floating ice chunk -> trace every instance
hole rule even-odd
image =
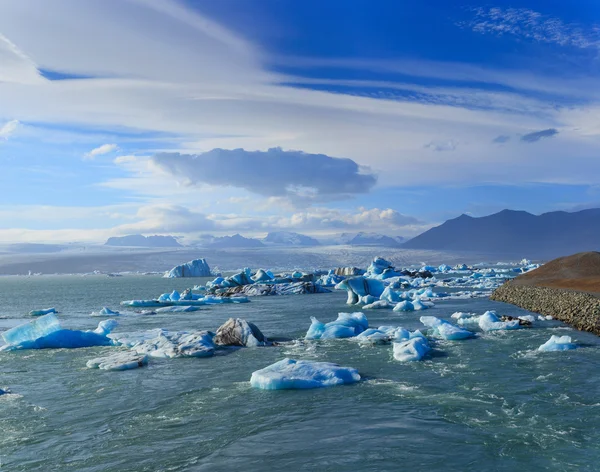
[[[267,282],[272,280],[273,276],[271,275],[266,271],[262,269],[259,269],[254,276],[250,277],[255,283],[260,282]]]
[[[106,336],[116,325],[116,321],[112,320],[106,320],[99,323],[98,328],[94,331],[81,331],[77,330],[61,329],[60,324],[53,313],[42,317],[30,323],[16,327],[4,333],[3,336],[7,344],[0,349],[5,350],[30,349],[63,348],[78,348],[96,346],[105,346],[112,345],[114,341]],[[43,323],[38,324],[39,320]]]
[[[572,342],[571,336],[560,336],[552,335],[550,339],[545,343],[539,346],[538,350],[547,352],[552,351],[560,351],[576,349],[578,346]]]
[[[365,305],[361,308],[366,309],[389,309],[393,308],[394,305],[390,304],[387,300],[379,300],[369,304]]]
[[[410,312],[415,310],[415,308],[412,302],[406,300],[400,302],[396,304],[393,310],[393,311],[398,312]]]
[[[536,321],[536,318],[532,315],[522,315],[517,318],[520,320],[532,323]]]
[[[397,342],[411,338],[411,333],[407,330],[401,327],[387,326],[380,326],[378,329],[370,328],[359,334],[355,339],[358,342],[364,344],[385,344],[393,341]]]
[[[164,306],[164,303],[162,303],[158,300],[125,300],[127,301],[122,301],[120,304],[124,306],[144,308],[151,307],[157,307]]]
[[[367,275],[378,275],[383,274],[384,271],[388,269],[394,269],[393,265],[388,261],[381,257],[375,257],[369,266],[367,270]]]
[[[429,305],[422,302],[421,300],[417,299],[412,302],[413,308],[415,311],[419,311],[424,310],[429,308]]]
[[[545,316],[541,315],[538,315],[538,320],[541,321],[546,321],[553,320],[553,317],[550,315]]]
[[[312,340],[319,339],[325,330],[325,324],[321,322],[315,317],[311,317],[311,325],[308,330],[305,336],[305,340]]]
[[[224,279],[219,286],[226,287],[233,287],[253,284],[255,282],[251,278],[251,271],[249,268],[245,268],[240,272]]]
[[[469,319],[475,316],[478,316],[474,313],[464,312],[456,312],[451,315],[451,318],[458,320],[465,319]]]
[[[268,390],[293,389],[303,389],[325,387],[354,383],[360,381],[361,377],[356,369],[337,365],[332,363],[297,360],[286,358],[253,373],[249,383],[256,388]]]
[[[97,312],[93,312],[92,311],[91,316],[100,316],[104,317],[109,316],[121,316],[120,312],[116,311],[114,311],[106,307],[103,307],[102,309]]]
[[[320,322],[315,318],[311,317],[312,322],[304,339],[323,339],[344,338],[353,337],[368,329],[368,321],[366,317],[363,313],[358,312],[356,313],[339,313],[338,318],[334,321],[324,324]]]
[[[393,343],[393,358],[402,362],[421,360],[431,349],[427,340],[423,337],[418,336],[405,341]]]
[[[30,322],[17,326],[2,333],[2,336],[7,345],[18,345],[24,342],[32,341],[62,329],[59,321],[55,314],[48,314]]]
[[[381,300],[385,300],[391,303],[397,303],[403,300],[401,294],[396,291],[392,289],[393,288],[389,286],[385,288],[380,297]]]
[[[153,312],[158,313],[167,313],[188,312],[193,312],[201,310],[202,308],[198,306],[168,306],[164,307],[158,308]]]
[[[228,289],[219,289],[218,293],[225,296],[229,296],[229,294],[243,294],[249,296],[263,296],[286,295],[311,294],[316,293],[328,293],[331,291],[319,284],[311,282],[293,282],[289,283],[271,283],[267,284],[261,283],[250,285],[227,288]]]
[[[348,294],[348,304],[355,304],[359,302],[360,297],[363,297],[367,295],[371,295],[376,298],[380,297],[384,290],[384,284],[379,280],[374,279],[361,276],[345,279],[334,287],[340,290],[347,290]]]
[[[449,265],[443,264],[439,266],[438,269],[439,272],[447,272],[452,270],[452,269]]]
[[[360,297],[359,302],[361,304],[366,304],[368,305],[373,303],[378,300],[372,295],[365,295],[367,296]]]
[[[89,368],[96,368],[101,370],[116,371],[120,371],[138,368],[148,364],[148,356],[137,354],[133,352],[119,352],[108,356],[92,359],[87,361],[86,366]]]
[[[474,336],[474,333],[454,325],[445,320],[440,319],[434,316],[424,316],[420,317],[421,324],[422,323],[433,330],[433,336],[440,337],[446,340],[460,340],[469,338]]]
[[[229,318],[223,325],[219,327],[213,340],[214,344],[229,346],[244,346],[251,347],[262,346],[270,344],[266,338],[256,325],[243,319],[237,318]]]
[[[508,330],[517,329],[522,328],[518,319],[509,321],[501,321],[496,312],[492,311],[487,311],[482,315],[480,316],[478,322],[479,326],[483,331]]]
[[[34,316],[41,316],[49,314],[56,314],[59,312],[54,308],[49,308],[45,309],[33,310],[29,312],[29,315]]]
[[[108,320],[104,320],[100,322],[99,322],[98,326],[94,331],[94,333],[103,335],[105,336],[111,333],[112,329],[113,331],[116,326],[118,326],[118,322],[115,320],[110,319]]]
[[[164,274],[164,278],[196,277],[209,277],[211,274],[209,266],[205,259],[196,259],[175,267],[169,271]]]
[[[160,330],[155,338],[145,339],[138,343],[131,344],[131,349],[140,354],[147,354],[151,357],[160,358],[199,357],[209,357],[214,355],[215,346],[213,342],[213,334],[207,331],[187,332],[169,332],[164,330]]]

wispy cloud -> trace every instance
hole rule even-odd
[[[84,155],[84,159],[93,160],[95,157],[115,152],[119,150],[118,145],[114,144],[104,144],[100,146],[93,149]]]
[[[458,147],[458,142],[452,139],[444,141],[432,141],[425,145],[424,147],[438,152],[443,151],[453,151]]]
[[[470,21],[458,24],[461,26],[471,28],[474,32],[502,35],[511,35],[536,41],[580,48],[600,48],[600,28],[597,24],[587,28],[581,25],[565,23],[560,19],[542,14],[533,10],[522,8],[488,8],[479,7],[472,9],[475,17]]]
[[[500,135],[498,136],[492,140],[492,142],[498,144],[502,144],[507,142],[511,139],[510,136],[504,135]]]
[[[11,120],[0,127],[0,140],[6,140],[16,132],[20,125],[20,122],[17,120]]]
[[[538,141],[543,138],[549,138],[554,136],[558,134],[558,130],[551,128],[549,129],[541,130],[523,135],[520,139],[524,142],[529,142],[529,143]]]

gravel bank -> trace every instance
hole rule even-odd
[[[549,315],[572,326],[577,329],[600,335],[600,299],[590,294],[554,288],[519,285],[508,282],[495,290],[490,298],[494,300],[509,303],[539,314]]]

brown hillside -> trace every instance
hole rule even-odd
[[[560,288],[600,294],[600,252],[584,252],[555,259],[532,271],[521,275],[514,279],[512,284],[519,285]]]

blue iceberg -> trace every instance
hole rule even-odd
[[[116,325],[116,320],[107,320],[100,322],[97,329],[93,331],[85,331],[62,329],[58,320],[54,314],[49,314],[29,323],[15,327],[2,334],[6,344],[1,350],[61,348],[78,348],[96,346],[106,346],[113,345],[113,341],[107,336]]]
[[[490,331],[503,330],[509,330],[522,328],[520,322],[518,319],[507,321],[503,321],[498,317],[496,312],[492,311],[488,311],[479,317],[478,322],[479,326],[482,330],[486,332]]]
[[[196,259],[175,267],[169,271],[164,274],[164,278],[198,277],[206,277],[211,276],[211,272],[208,264],[205,259]]]
[[[470,338],[474,336],[474,333],[465,329],[458,327],[445,320],[440,319],[434,316],[423,316],[419,319],[424,325],[432,329],[433,336],[439,337],[446,340],[460,340]]]
[[[539,346],[538,350],[547,352],[556,351],[562,351],[576,349],[578,346],[572,342],[571,336],[560,336],[552,335],[550,339],[545,343]]]
[[[294,389],[305,389],[327,387],[358,382],[361,378],[357,370],[349,367],[343,367],[333,363],[297,360],[286,358],[260,370],[253,372],[250,381],[251,387],[267,390]]]
[[[353,337],[368,329],[368,321],[366,317],[363,313],[358,312],[356,313],[339,313],[337,319],[331,322],[324,324],[319,321],[315,317],[311,317],[311,324],[305,336],[307,340],[323,339],[346,338]]]
[[[29,312],[29,315],[34,316],[41,316],[49,314],[56,314],[59,312],[54,308],[49,308],[45,309],[33,310]]]
[[[416,336],[408,340],[400,342],[395,342],[393,345],[393,358],[401,362],[416,361],[421,360],[431,349],[427,339],[421,336]]]

